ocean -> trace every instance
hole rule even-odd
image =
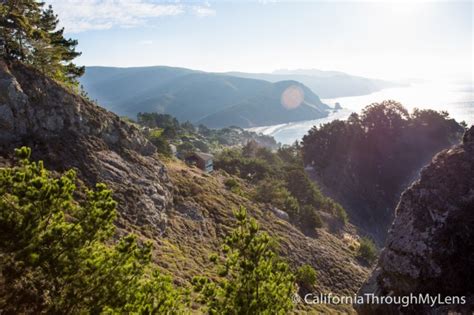
[[[390,99],[398,101],[411,112],[414,108],[440,110],[449,112],[450,116],[458,121],[464,121],[469,125],[474,125],[474,87],[472,83],[450,82],[436,81],[438,82],[425,82],[412,84],[406,87],[389,88],[371,94],[359,96],[335,98],[321,100],[332,107],[337,101],[344,109],[332,113],[327,117],[320,119],[297,122],[268,126],[249,128],[248,130],[273,136],[279,142],[283,144],[290,144],[300,139],[313,127],[337,119],[346,119],[353,112],[359,113],[366,106],[372,103]]]

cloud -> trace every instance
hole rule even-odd
[[[110,29],[115,27],[130,28],[144,25],[152,19],[160,17],[181,15],[188,11],[195,15],[202,17],[215,15],[215,11],[207,3],[203,6],[196,5],[190,6],[185,5],[178,2],[170,2],[166,3],[149,0],[46,0],[46,3],[52,5],[54,10],[59,16],[61,23],[69,33],[77,33],[90,30],[101,30]]]
[[[153,41],[151,40],[142,40],[138,42],[138,44],[143,45],[152,45],[153,43]]]
[[[195,15],[199,17],[203,17],[214,16],[216,15],[216,11],[208,6],[208,5],[204,6],[193,6],[193,10]]]

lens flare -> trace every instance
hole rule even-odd
[[[281,96],[281,103],[283,107],[290,110],[294,109],[298,107],[303,103],[304,99],[304,92],[299,86],[293,85],[285,89]]]

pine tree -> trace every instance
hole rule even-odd
[[[75,49],[78,44],[77,40],[67,39],[64,36],[64,28],[58,28],[59,21],[58,17],[54,12],[51,5],[42,12],[39,22],[39,27],[45,34],[46,40],[52,48],[50,55],[50,63],[53,67],[52,73],[48,74],[57,80],[75,85],[77,78],[83,75],[85,68],[77,66],[71,61],[82,54],[76,51]]]
[[[23,147],[16,152],[20,161],[19,166],[0,169],[0,309],[6,314],[98,314],[104,312],[118,314],[173,314],[181,312],[183,297],[172,285],[170,279],[160,274],[151,263],[151,243],[139,242],[136,236],[126,235],[117,241],[113,240],[116,202],[112,198],[111,191],[103,184],[97,184],[95,188],[86,191],[83,200],[77,200],[75,173],[71,170],[58,177],[53,176],[44,166],[41,161],[37,163],[29,160],[31,149]]]
[[[248,218],[245,208],[241,209],[235,212],[238,223],[237,227],[226,237],[223,247],[224,260],[220,263],[217,255],[212,256],[211,260],[217,264],[219,274],[222,278],[218,283],[204,277],[197,277],[193,279],[195,290],[199,292],[201,301],[207,305],[208,314],[246,314],[250,315],[267,314],[287,314],[293,307],[292,297],[295,293],[294,277],[287,264],[278,257],[274,250],[274,243],[267,233],[260,232],[256,221]]]
[[[46,75],[69,86],[78,86],[77,78],[83,75],[85,68],[75,65],[72,61],[82,53],[76,52],[77,40],[64,38],[64,28],[58,28],[59,21],[51,6],[44,8],[44,3],[33,0],[5,0],[0,7],[0,31],[3,41],[3,57],[8,60],[18,60],[33,66]]]
[[[0,29],[4,42],[5,57],[8,59],[25,61],[28,57],[30,53],[30,43],[35,33],[36,28],[35,25],[37,24],[41,14],[41,8],[43,4],[33,0],[5,0],[2,4],[0,24]]]

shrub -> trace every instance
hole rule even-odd
[[[345,210],[340,204],[334,203],[334,209],[336,217],[345,225],[348,223],[348,216],[346,211]]]
[[[184,142],[179,145],[178,145],[176,149],[179,156],[184,158],[189,156],[190,155],[195,151],[195,147],[189,142]]]
[[[360,244],[358,251],[358,256],[363,259],[370,264],[372,264],[377,258],[377,251],[376,247],[374,243],[370,238],[366,237],[365,237],[361,239]]]
[[[240,176],[242,178],[248,180],[258,181],[268,177],[275,172],[268,164],[267,162],[261,159],[255,158],[247,158],[242,156],[240,150],[230,149],[225,150],[217,156],[214,163],[214,167],[217,169],[224,169],[227,173]]]
[[[296,276],[296,280],[300,287],[306,289],[304,290],[309,290],[316,282],[317,277],[317,273],[311,265],[305,264],[301,266],[297,269]]]
[[[300,220],[300,224],[302,228],[308,230],[308,231],[312,231],[316,228],[320,228],[323,226],[323,222],[321,218],[314,208],[308,205],[306,205],[301,208]]]
[[[293,222],[298,220],[300,210],[298,202],[288,191],[285,187],[285,182],[278,180],[268,179],[260,181],[255,190],[254,196],[254,200],[260,202],[269,203],[278,208],[287,212]]]
[[[287,170],[286,175],[286,186],[293,196],[299,201],[300,205],[310,205],[314,207],[319,209],[323,208],[325,199],[321,192],[315,183],[311,181],[302,167],[298,167]]]
[[[194,147],[200,151],[205,153],[209,153],[210,151],[210,149],[207,143],[203,142],[204,141],[196,140],[198,141],[193,141],[193,143]]]
[[[239,185],[238,181],[233,178],[229,178],[224,181],[224,185],[225,185],[227,189],[231,190],[239,187]]]
[[[162,154],[168,157],[172,156],[172,151],[168,141],[167,141],[163,135],[163,130],[161,129],[157,129],[150,131],[148,138],[149,141],[154,144],[157,148],[158,153]]]
[[[299,220],[298,219],[300,214],[300,207],[297,200],[292,196],[288,196],[290,197],[287,197],[284,203],[284,209],[288,214],[291,220],[291,221],[295,222]]]

